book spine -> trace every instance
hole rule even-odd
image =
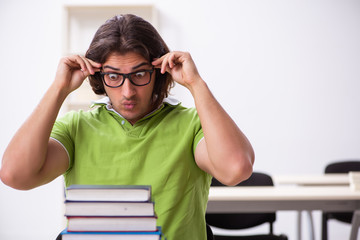
[[[97,193],[102,193],[102,188],[105,192],[108,188],[115,189],[130,189],[132,188],[137,189],[141,188],[149,191],[150,196],[147,201],[138,201],[138,199],[122,201],[121,200],[113,201],[84,201],[68,199],[65,194],[65,215],[68,221],[68,227],[64,233],[65,234],[107,234],[111,233],[116,234],[154,234],[158,234],[161,239],[161,228],[156,228],[156,217],[154,209],[154,202],[151,201],[151,186],[118,186],[96,185],[74,185],[67,188],[68,191],[72,189],[96,189]],[[143,225],[141,225],[140,221],[131,221],[131,225],[124,224],[121,226],[116,226],[114,231],[106,225],[106,219],[118,220],[126,218],[138,219],[142,217],[155,219],[155,225],[154,227],[147,225],[147,229],[143,231]],[[92,227],[91,223],[86,227],[82,227],[80,232],[78,228],[72,229],[71,220],[76,218],[80,220],[80,224],[87,225],[89,219],[93,220],[101,218],[105,219],[105,227],[100,226]],[[85,209],[85,212],[81,213],[69,213],[68,211],[69,205],[76,208],[78,204],[80,209]],[[101,207],[105,207],[105,212],[94,214],[93,209],[98,210],[103,208]],[[147,204],[151,206],[146,206],[146,210],[139,210],[141,205],[143,206]]]

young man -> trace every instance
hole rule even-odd
[[[235,185],[251,176],[254,159],[254,152],[248,140],[216,100],[199,74],[189,53],[181,52],[171,52],[155,29],[146,21],[133,15],[123,15],[112,18],[99,28],[85,56],[71,56],[61,59],[54,81],[35,110],[15,135],[4,153],[0,177],[5,184],[18,189],[30,189],[48,183],[60,175],[64,174],[66,186],[73,184],[138,184],[151,185],[156,214],[165,236],[170,240],[197,239],[206,239],[205,214],[210,183],[213,176],[226,185]],[[67,96],[81,85],[87,76],[95,93],[105,95],[106,98],[96,103],[100,107],[87,112],[71,112],[56,121],[60,107]],[[194,98],[196,108],[185,108],[175,100],[167,98],[170,89],[174,81],[188,88]]]

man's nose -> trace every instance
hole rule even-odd
[[[125,78],[123,85],[121,86],[124,97],[129,98],[135,95],[136,93],[136,87],[130,82],[129,78]]]

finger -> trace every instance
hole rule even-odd
[[[102,67],[102,64],[94,61],[90,59],[86,58],[88,60],[92,67],[95,72],[100,71],[101,67]]]
[[[175,62],[176,58],[175,53],[173,53],[169,55],[169,67],[172,68],[177,64]]]
[[[164,57],[164,58],[161,64],[161,73],[163,74],[167,71],[169,55],[171,54],[166,54]]]
[[[68,59],[67,63],[71,69],[78,69],[82,71],[85,76],[90,74],[94,74],[96,71],[100,71],[101,65],[102,64],[93,61],[82,56],[78,55],[74,55],[67,58]]]
[[[172,68],[176,65],[177,61],[177,57],[175,52],[170,52],[157,59],[156,59],[152,62],[152,66],[153,64],[155,68],[159,68],[161,69],[161,73],[164,74],[165,72],[169,72],[171,68]]]
[[[152,65],[157,66],[159,66],[161,63],[164,57],[163,55],[161,58],[156,58],[152,61]]]
[[[161,69],[162,64],[164,60],[168,54],[168,53],[164,55],[159,58],[155,59],[152,63],[152,66],[153,64],[155,68],[159,68]]]
[[[98,63],[82,56],[81,58],[82,58],[85,63],[86,67],[88,71],[88,74],[92,75],[96,73],[94,72],[99,72],[101,69],[102,64],[100,63]]]
[[[82,58],[78,55],[76,55],[68,57],[68,63],[69,67],[71,67],[73,69],[80,69],[82,71],[86,71],[87,69],[86,64]]]
[[[172,68],[179,64],[183,64],[186,61],[187,57],[185,52],[181,52],[177,51],[178,52],[173,52],[169,59],[169,64],[170,68]]]
[[[163,69],[164,60],[168,54],[166,54],[164,55],[159,58],[155,59],[152,63],[153,66],[154,64],[154,67],[160,69],[160,71],[163,75],[164,74]]]
[[[82,56],[79,57],[82,59],[86,66],[86,69],[82,69],[84,73],[86,72],[92,75],[95,73],[94,69],[92,65],[89,60],[89,59],[86,58]]]
[[[160,69],[161,67],[161,61],[160,63],[156,62],[152,62],[152,64],[154,67],[155,68]]]

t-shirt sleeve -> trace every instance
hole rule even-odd
[[[204,139],[204,135],[201,124],[199,117],[196,110],[194,108],[194,115],[193,119],[195,132],[193,144],[193,153],[195,154],[196,147],[198,146],[199,142],[203,140]]]
[[[75,131],[72,131],[72,122],[74,118],[74,114],[75,113],[72,112],[68,113],[64,116],[56,120],[56,121],[53,127],[50,137],[57,141],[58,142],[64,147],[68,154],[69,158],[69,166],[68,170],[72,168],[73,163],[74,151],[74,143],[72,135]]]
[[[202,129],[200,129],[196,135],[195,134],[193,149],[193,153],[195,154],[196,147],[197,147],[201,140],[202,141],[204,139],[204,135]]]

